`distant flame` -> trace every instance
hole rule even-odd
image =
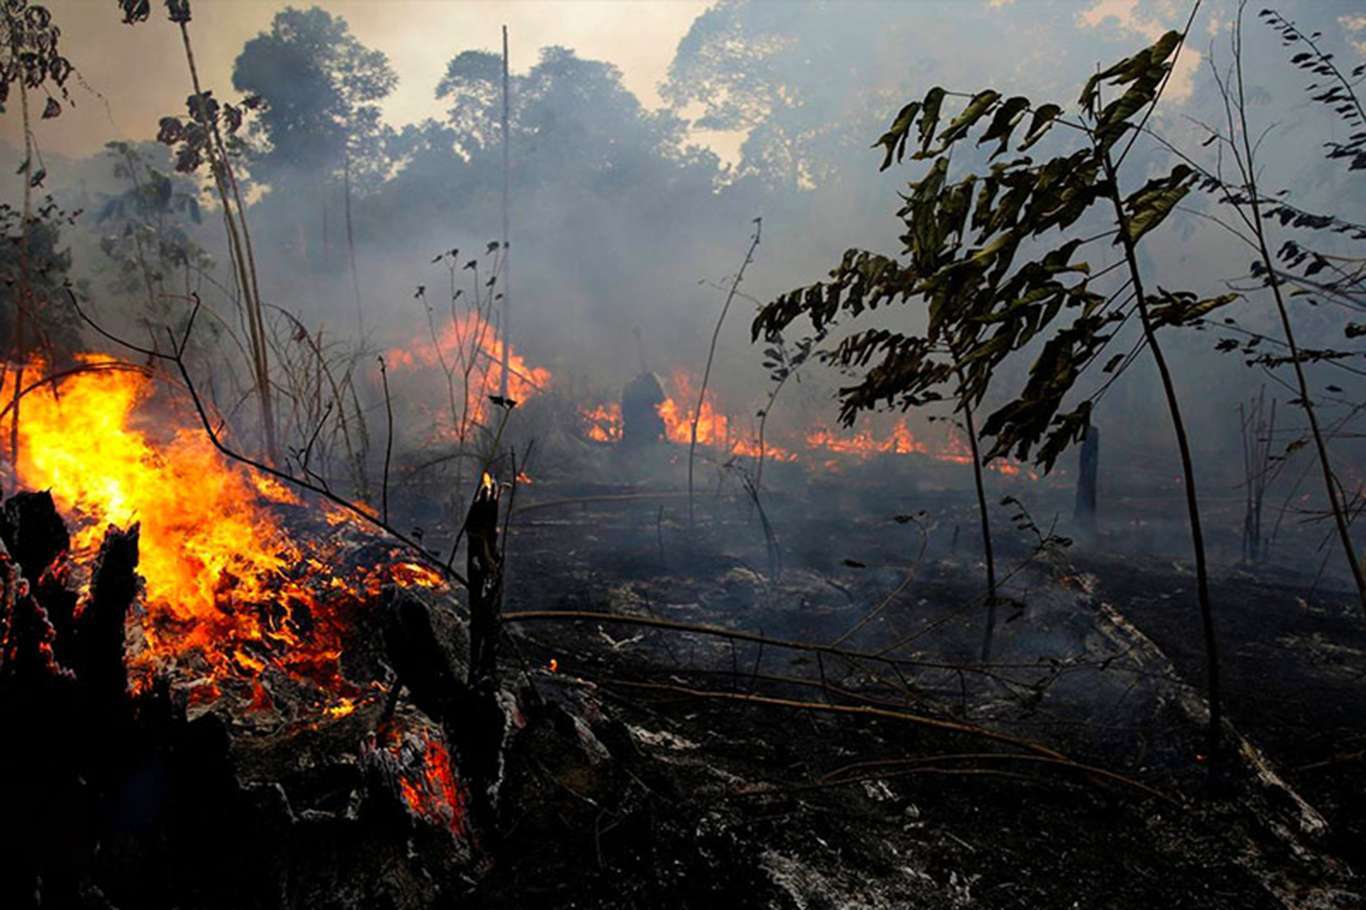
[[[612,402],[580,410],[580,416],[585,422],[587,438],[593,441],[605,443],[621,441],[623,432],[623,419],[620,403]]]
[[[884,438],[878,440],[867,427],[852,436],[841,436],[824,427],[818,427],[806,435],[805,441],[809,448],[822,449],[839,454],[849,454],[865,457],[886,453],[897,454],[928,453],[928,446],[916,437],[907,425],[907,419],[903,417],[894,427],[890,434]]]
[[[780,434],[786,446],[767,439],[761,448],[756,432],[736,432],[734,420],[722,411],[711,388],[702,396],[700,416],[697,409],[699,382],[685,370],[674,370],[666,383],[666,399],[655,407],[665,426],[665,440],[678,445],[691,445],[694,416],[697,420],[696,439],[698,445],[739,457],[779,462],[797,462],[803,456]],[[950,425],[943,443],[937,447],[916,435],[909,425],[909,417],[902,416],[886,433],[878,433],[866,426],[853,433],[836,431],[825,425],[815,425],[802,434],[801,442],[810,455],[822,453],[865,459],[880,455],[922,455],[941,462],[970,465],[973,461],[970,446],[959,431]],[[622,437],[622,414],[620,404],[612,402],[579,409],[587,438],[597,442],[618,442]],[[986,468],[1004,476],[1038,478],[1038,474],[1009,459],[999,458],[989,463]],[[842,467],[836,458],[811,459],[827,471],[838,471]]]
[[[458,418],[477,424],[487,423],[492,405],[487,396],[501,393],[503,342],[492,325],[472,311],[447,321],[434,346],[430,337],[419,338],[385,352],[386,363],[397,370],[441,369],[442,365],[453,373],[456,391]],[[518,402],[524,402],[547,388],[554,378],[549,370],[531,366],[513,347],[508,350],[508,397]],[[449,421],[451,414],[442,413],[443,420]]]

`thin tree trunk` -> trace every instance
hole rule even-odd
[[[1136,301],[1146,342],[1158,369],[1180,456],[1197,580],[1197,592],[1206,657],[1207,693],[1210,715],[1207,736],[1207,748],[1211,767],[1218,765],[1221,739],[1222,711],[1218,651],[1209,587],[1206,554],[1190,447],[1172,377],[1148,310],[1142,278],[1122,201],[1116,172],[1107,148],[1100,151],[1109,184],[1108,190],[1119,230],[1118,236],[1122,245],[1136,296]]]
[[[20,452],[19,434],[23,381],[25,369],[25,324],[32,297],[28,254],[29,248],[28,239],[31,215],[32,181],[31,177],[33,153],[30,114],[26,84],[22,75],[18,82],[20,92],[25,155],[22,171],[23,185],[21,232],[19,245],[20,277],[18,288],[18,304],[15,309],[13,343],[15,368],[10,439],[11,463],[17,471]]]
[[[1255,153],[1247,132],[1246,103],[1243,74],[1241,38],[1241,6],[1237,25],[1235,62],[1238,88],[1238,112],[1241,125],[1244,163],[1243,167],[1250,202],[1251,226],[1257,242],[1258,252],[1267,273],[1267,280],[1274,298],[1297,381],[1300,402],[1306,415],[1314,442],[1319,464],[1339,538],[1358,592],[1362,613],[1366,618],[1366,576],[1352,540],[1337,481],[1331,466],[1326,442],[1321,430],[1275,265],[1267,245],[1255,170]]]
[[[721,328],[730,307],[737,293],[747,267],[753,260],[754,253],[760,243],[761,229],[761,219],[755,218],[756,229],[750,246],[733,282],[715,326],[702,379],[696,408],[691,421],[688,467],[688,490],[689,532],[693,531],[695,522],[694,505],[694,466],[698,427]]]
[[[363,307],[359,284],[354,239],[352,215],[352,199],[350,157],[347,148],[344,159],[344,212],[346,237],[349,264],[357,313],[358,338],[363,339],[365,334]]]
[[[502,116],[501,120],[503,177],[502,194],[502,279],[503,297],[500,318],[503,339],[501,365],[500,396],[507,400],[509,389],[509,359],[511,349],[509,217],[510,164],[509,141],[509,59],[507,26],[502,27],[503,47],[502,98]]]
[[[993,542],[984,485],[984,479],[973,410],[965,395],[960,401],[960,406],[963,411],[973,465],[974,478],[983,543],[987,578],[987,613],[980,661],[984,664],[990,662],[996,620],[997,593],[994,560]],[[961,368],[955,365],[961,390],[966,384]]]
[[[230,243],[235,251],[246,304],[255,375],[267,457],[271,464],[279,464],[273,404],[270,387],[268,353],[253,251],[245,218],[245,209],[239,188],[233,175],[226,147],[216,123],[209,121],[204,124],[211,134],[213,151],[211,167],[229,226]],[[178,21],[196,98],[203,96],[187,23]],[[231,209],[236,202],[236,226]]]

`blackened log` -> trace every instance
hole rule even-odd
[[[12,558],[4,545],[0,545],[0,679],[21,690],[30,685],[41,686],[42,681],[54,678],[70,678],[73,674],[57,661],[53,648],[57,633],[42,605],[32,595],[31,588],[18,563]]]
[[[471,783],[471,808],[475,823],[491,834],[497,830],[494,818],[503,769],[503,747],[508,725],[499,697],[497,658],[503,595],[503,561],[498,539],[501,488],[486,473],[467,515],[467,578],[469,583],[470,637],[469,696],[456,721],[445,724],[460,757],[460,764]]]
[[[445,611],[433,610],[415,594],[401,588],[387,588],[382,628],[386,655],[397,676],[396,689],[400,685],[407,689],[414,704],[430,717],[442,722],[454,716],[468,695],[466,681],[469,670],[465,657],[468,652],[468,637],[464,628],[454,616]]]

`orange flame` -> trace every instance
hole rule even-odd
[[[467,798],[454,772],[450,755],[445,745],[437,739],[424,736],[425,744],[418,773],[405,773],[399,777],[399,785],[403,798],[413,813],[456,834],[463,833]]]
[[[139,410],[155,392],[152,380],[141,373],[101,371],[75,374],[25,396],[19,426],[20,456],[15,470],[22,487],[48,490],[73,527],[72,555],[87,557],[97,550],[107,524],[140,524],[139,571],[146,581],[145,612],[140,619],[146,647],[129,660],[136,686],[145,685],[155,667],[196,668],[191,700],[199,704],[216,699],[226,678],[250,679],[251,708],[269,710],[271,698],[255,679],[270,665],[335,692],[349,689],[338,666],[345,626],[338,610],[380,585],[380,576],[344,580],[330,572],[325,555],[294,541],[268,507],[273,503],[298,503],[297,495],[277,480],[225,462],[198,426],[160,432]],[[437,583],[420,567],[396,568],[394,574],[416,583]],[[110,361],[87,355],[88,365]],[[43,375],[42,365],[32,365],[32,375]]]
[[[455,375],[457,407],[466,414],[465,419],[476,424],[489,422],[490,394],[498,394],[501,389],[503,342],[492,325],[472,311],[447,321],[434,346],[429,338],[415,339],[405,345],[385,351],[385,359],[394,370],[448,369]],[[508,396],[520,403],[529,399],[549,386],[553,377],[549,370],[531,366],[513,347],[508,350]],[[463,380],[468,374],[468,384]]]
[[[593,441],[606,443],[621,441],[623,432],[623,419],[620,404],[615,402],[580,409],[580,417],[585,422],[587,438]]]
[[[839,454],[849,454],[867,458],[877,454],[924,454],[928,452],[927,444],[916,438],[908,426],[907,419],[903,417],[894,427],[891,433],[883,439],[876,438],[870,429],[864,428],[852,436],[840,436],[825,427],[818,427],[806,435],[805,441],[809,448],[822,449]]]
[[[697,442],[702,445],[719,446],[729,440],[729,423],[725,415],[717,409],[714,393],[709,390],[703,398],[699,416],[694,403],[698,398],[698,392],[687,372],[682,370],[675,370],[669,380],[673,392],[656,408],[665,425],[665,436],[672,443],[691,444],[693,419],[697,418]]]

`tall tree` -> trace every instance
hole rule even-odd
[[[291,7],[276,14],[269,30],[248,41],[234,63],[233,82],[237,89],[265,98],[267,107],[251,128],[262,143],[252,156],[257,176],[274,186],[302,179],[319,180],[323,185],[340,183],[347,257],[355,300],[358,331],[364,331],[363,309],[356,261],[353,198],[355,189],[374,189],[387,175],[385,130],[378,105],[396,87],[398,79],[383,52],[366,48],[350,32],[346,20],[317,7],[301,10]]]
[[[379,105],[396,87],[398,79],[385,53],[365,47],[350,32],[346,20],[315,6],[304,11],[290,6],[275,15],[270,28],[247,42],[235,60],[232,76],[235,89],[264,98],[268,106],[254,121],[250,131],[263,142],[251,153],[255,176],[268,183],[303,174],[322,174],[340,178],[348,168],[355,184],[369,188],[383,178],[383,131]]]

